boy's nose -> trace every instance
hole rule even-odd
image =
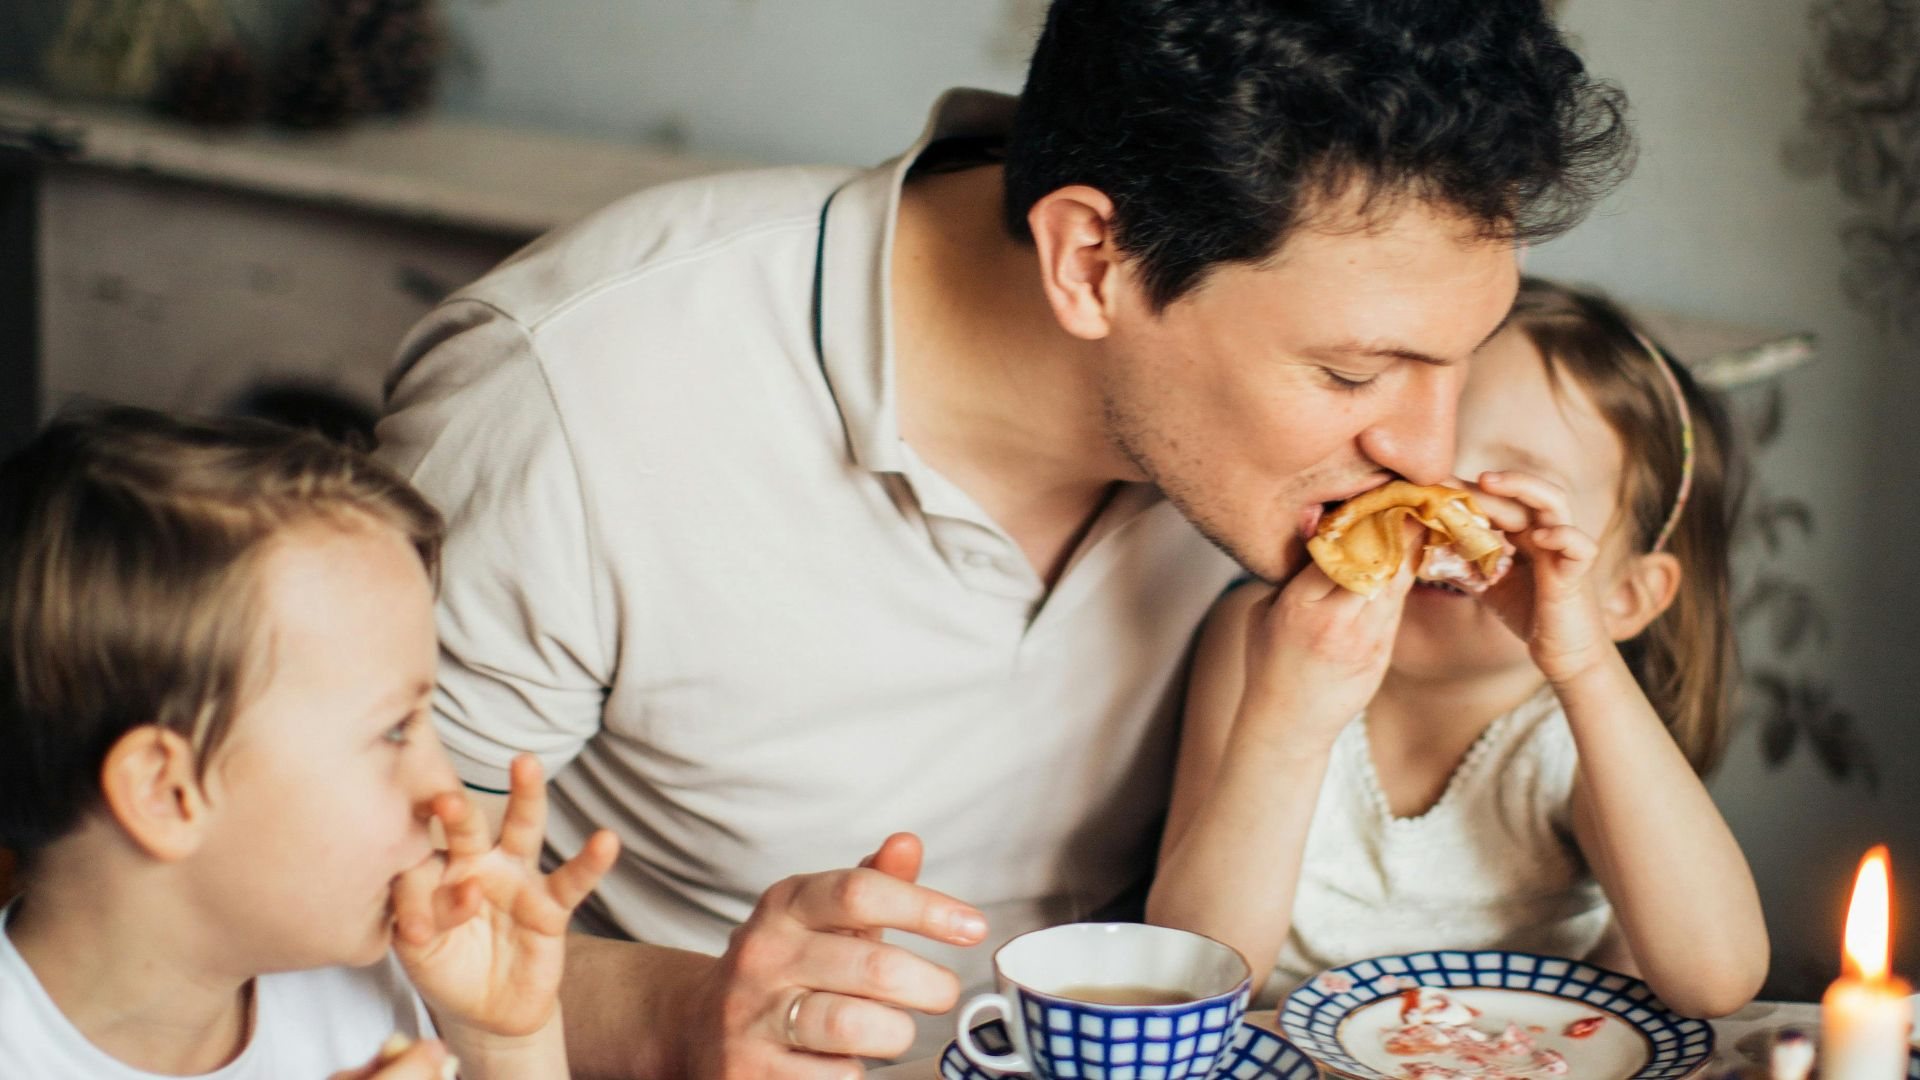
[[[425,801],[442,792],[462,790],[463,784],[436,733],[429,728],[427,734],[423,737],[424,745],[420,746],[413,772],[415,789],[421,801]]]

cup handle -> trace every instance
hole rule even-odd
[[[956,1042],[963,1055],[977,1066],[1001,1072],[1032,1073],[1032,1067],[1025,1057],[1016,1052],[1002,1055],[989,1054],[974,1042],[972,1032],[975,1018],[983,1011],[992,1010],[998,1013],[1013,1040],[1012,1030],[1017,1021],[1017,1014],[1008,998],[998,993],[989,993],[976,996],[963,1007],[958,1016]]]

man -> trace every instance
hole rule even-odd
[[[533,246],[441,307],[403,346],[384,449],[449,516],[439,708],[446,743],[470,786],[500,791],[513,752],[538,752],[554,776],[551,846],[568,853],[599,825],[617,829],[627,849],[586,915],[599,930],[648,943],[582,942],[568,973],[569,1041],[582,1073],[780,1078],[858,1075],[858,1057],[900,1054],[915,1038],[909,1010],[938,1013],[987,975],[991,944],[1032,927],[1119,910],[1147,876],[1168,780],[1171,727],[1189,636],[1214,598],[1240,572],[1285,579],[1320,508],[1398,475],[1429,483],[1450,477],[1455,403],[1468,358],[1502,321],[1516,288],[1514,245],[1565,229],[1618,174],[1627,141],[1617,92],[1589,80],[1534,0],[1056,0],[1020,101],[963,91],[942,100],[921,143],[878,170],[780,169],[655,188]],[[847,862],[896,827],[863,868],[794,875]]]

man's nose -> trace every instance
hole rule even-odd
[[[1464,374],[1449,368],[1433,368],[1418,372],[1418,377],[1408,380],[1405,391],[1361,437],[1361,450],[1374,463],[1418,484],[1440,484],[1453,477],[1457,412]]]

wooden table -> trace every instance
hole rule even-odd
[[[1797,1027],[1816,1033],[1819,1021],[1819,1006],[1808,1003],[1757,1002],[1728,1017],[1712,1022],[1716,1036],[1716,1053],[1713,1062],[1702,1073],[1714,1074],[1714,1066],[1729,1066],[1754,1063],[1764,1060],[1768,1036],[1782,1027]],[[939,1080],[937,1059],[931,1058],[869,1071],[869,1080]],[[1274,1012],[1250,1013],[1247,1021],[1277,1031]]]

